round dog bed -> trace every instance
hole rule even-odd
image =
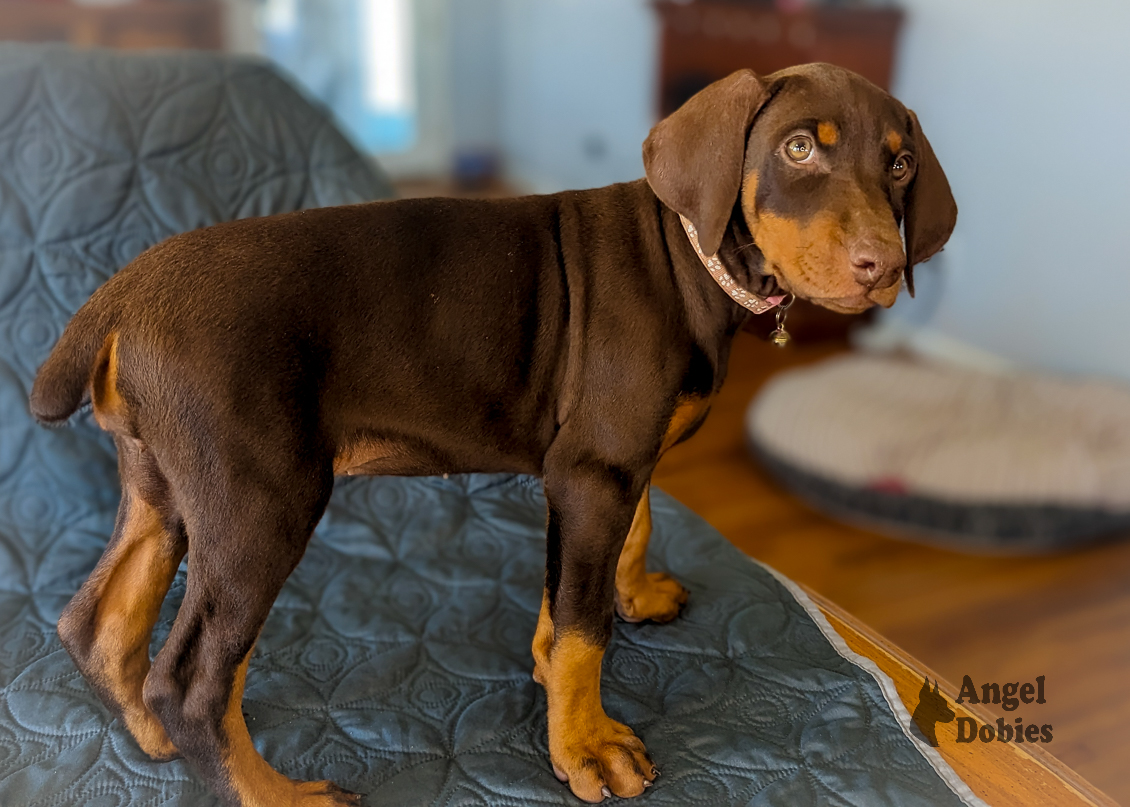
[[[747,413],[747,433],[752,452],[780,482],[820,510],[848,521],[857,522],[899,537],[917,537],[958,549],[1007,552],[1051,551],[1130,531],[1130,389],[1096,381],[1066,380],[1028,374],[998,375],[892,357],[850,355],[775,376],[751,404]]]

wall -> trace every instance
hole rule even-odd
[[[451,16],[451,89],[454,148],[466,150],[499,150],[501,146],[501,115],[503,68],[503,34],[501,0],[455,0],[449,4]]]
[[[657,23],[647,0],[456,0],[453,4],[453,83],[456,108],[456,146],[494,145],[501,153],[507,179],[535,193],[595,186],[642,177],[641,143],[653,123],[657,50]]]
[[[1130,378],[1130,254],[1126,250],[1130,199],[1130,152],[1123,143],[1130,126],[1130,4],[1119,0],[992,0],[903,0],[909,14],[896,73],[895,94],[916,110],[952,184],[961,214],[952,242],[939,257],[917,270],[923,286],[919,300],[900,300],[885,321],[888,332],[927,353],[990,365],[1009,365]]]

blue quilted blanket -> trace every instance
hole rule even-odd
[[[449,479],[354,479],[340,482],[311,546],[274,607],[252,661],[244,707],[256,745],[285,775],[308,779],[327,776],[376,805],[579,805],[547,763],[544,696],[533,680],[529,648],[537,618],[544,571],[544,500],[536,479],[474,475]],[[735,805],[958,805],[962,803],[904,732],[874,677],[839,654],[799,602],[767,571],[746,558],[684,507],[655,491],[652,565],[677,573],[692,593],[682,617],[667,626],[618,624],[604,664],[604,701],[609,714],[634,726],[663,773],[642,803],[675,807]],[[87,687],[51,631],[66,594],[6,591],[0,641],[0,804],[213,805],[184,762],[150,763]],[[69,534],[48,567],[60,577],[91,567],[113,522],[109,507]],[[167,633],[183,590],[183,570],[164,609],[155,644]],[[30,557],[13,556],[18,566],[35,566]]]
[[[52,433],[33,426],[25,404],[31,378],[70,315],[103,280],[148,245],[179,231],[230,218],[386,196],[385,180],[338,133],[331,120],[261,63],[199,54],[128,55],[0,44],[0,806],[148,807],[214,805],[184,762],[151,763],[101,705],[59,645],[54,626],[61,609],[94,565],[112,528],[119,490],[112,446],[84,414]],[[250,667],[245,706],[253,738],[268,761],[293,778],[329,778],[381,805],[550,805],[578,803],[549,770],[543,694],[531,679],[530,645],[542,593],[545,507],[538,483],[526,478],[477,476],[451,479],[356,479],[340,482],[315,538],[268,620]],[[694,515],[656,491],[652,564],[677,574],[693,593],[685,614],[669,626],[618,625],[605,662],[605,706],[643,738],[664,774],[641,805],[943,805],[976,803],[948,768],[908,730],[907,712],[846,652],[781,581],[739,553]],[[165,605],[155,644],[165,637],[183,590],[183,571]]]

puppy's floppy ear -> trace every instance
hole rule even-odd
[[[708,255],[717,253],[741,187],[746,143],[754,117],[770,96],[766,83],[751,70],[744,69],[714,83],[692,97],[681,107],[654,127],[643,145],[643,158],[647,180],[656,196],[666,205],[689,219],[695,225],[703,252]]]
[[[911,267],[928,259],[940,250],[949,238],[955,226],[957,217],[957,207],[947,179],[913,111],[908,111],[911,124],[911,136],[916,148],[917,170],[907,196],[904,222],[907,251],[907,276],[909,281]]]

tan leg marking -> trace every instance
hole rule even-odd
[[[615,597],[617,613],[628,622],[651,620],[657,622],[668,622],[677,617],[689,594],[672,576],[660,572],[646,573],[646,555],[652,526],[650,513],[649,486],[643,493],[617,565],[615,583],[616,593]]]
[[[643,744],[628,727],[607,717],[601,703],[600,682],[603,647],[594,645],[578,634],[561,632],[554,641],[548,657],[544,684],[547,697],[550,758],[557,778],[566,782],[577,797],[588,802],[599,802],[612,795],[626,798],[639,795],[653,782],[656,773]]]
[[[412,453],[406,445],[393,440],[367,438],[345,446],[337,451],[333,463],[333,471],[335,475],[354,475],[379,474],[384,470],[401,466],[412,459]]]
[[[159,512],[144,500],[128,478],[127,463],[120,457],[123,474],[123,501],[113,537],[91,575],[59,618],[59,632],[81,669],[109,707],[118,714],[143,751],[156,760],[167,760],[178,754],[157,717],[142,701],[142,686],[150,668],[149,643],[162,604],[184,553],[184,547],[164,529]],[[122,438],[118,451],[139,451],[140,442],[130,437],[130,414],[118,388],[119,366],[118,333],[110,332],[96,358],[91,381],[91,393],[95,419],[104,430]]]
[[[635,512],[632,524],[617,564],[615,584],[616,590],[616,610],[622,618],[630,622],[649,620],[667,622],[676,618],[689,593],[670,575],[661,572],[646,573],[646,556],[652,527],[650,509],[650,485],[644,490]],[[687,397],[679,401],[669,423],[661,448],[661,454],[677,443],[687,430],[704,416],[710,404],[709,397]]]
[[[142,701],[142,685],[150,669],[149,642],[162,603],[183,556],[183,550],[164,528],[156,511],[138,496],[133,493],[117,534],[75,599],[61,617],[59,623],[60,636],[89,636],[90,642],[83,672],[117,711],[143,751],[155,759],[170,759],[178,753],[158,719]]]
[[[360,796],[343,790],[330,781],[301,782],[293,780],[274,770],[253,746],[242,711],[242,704],[248,666],[252,650],[243,659],[236,671],[228,704],[223,720],[223,731],[226,741],[223,764],[241,807],[331,807],[360,806]]]
[[[711,401],[711,397],[683,396],[678,399],[676,406],[668,425],[660,450],[661,455],[677,443],[689,429],[704,416],[709,408]]]
[[[543,598],[531,651],[535,661],[535,666],[532,676],[535,681],[545,687],[549,668],[549,655],[552,647],[554,636],[554,629],[549,610],[548,592],[543,589]]]

